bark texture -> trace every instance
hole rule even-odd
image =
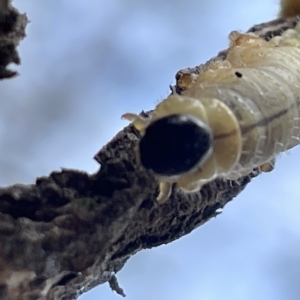
[[[101,164],[100,170],[92,175],[76,170],[64,170],[53,172],[47,177],[38,178],[34,184],[30,185],[17,184],[0,190],[0,299],[66,299],[76,299],[79,295],[104,282],[109,282],[111,288],[121,295],[125,294],[118,284],[115,275],[124,265],[129,258],[139,250],[153,247],[171,242],[190,232],[217,215],[217,209],[222,208],[242,191],[252,178],[259,174],[255,169],[251,174],[236,181],[218,179],[208,184],[199,193],[185,194],[175,188],[170,199],[162,205],[158,205],[155,200],[158,191],[156,181],[137,164],[134,150],[139,139],[138,134],[130,124],[116,135],[94,158]],[[25,15],[19,15],[15,9],[8,8],[5,18],[0,21],[0,76],[7,78],[14,75],[5,68],[8,62],[19,62],[15,47],[24,34],[24,28],[27,21]],[[296,18],[287,20],[279,19],[268,23],[255,26],[249,30],[255,32],[267,39],[295,26]],[[177,82],[175,89],[182,94],[186,88],[183,79],[185,74],[189,76],[201,72],[203,65],[179,71],[176,76]],[[215,59],[224,59],[226,52],[222,51]],[[12,22],[12,14],[17,21]]]
[[[7,69],[8,64],[13,63],[20,64],[20,59],[16,48],[21,40],[25,37],[25,28],[28,22],[27,18],[25,14],[21,14],[14,8],[10,4],[10,0],[0,0],[0,80],[7,78],[11,78],[17,74],[17,72]]]

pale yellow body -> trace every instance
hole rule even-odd
[[[262,166],[262,170],[269,170],[269,164],[278,154],[299,144],[300,138],[300,25],[294,30],[288,30],[280,37],[276,37],[268,42],[253,34],[240,34],[234,31],[230,35],[230,47],[225,61],[214,62],[196,78],[193,78],[192,83],[183,96],[173,94],[158,104],[149,121],[133,114],[127,114],[123,116],[132,121],[135,127],[143,134],[146,127],[152,121],[165,116],[178,113],[193,115],[209,126],[213,134],[212,154],[202,165],[188,172],[172,178],[156,176],[160,184],[159,202],[165,201],[169,196],[172,184],[176,183],[183,191],[192,192],[200,189],[202,185],[218,177],[230,179],[236,179],[251,172],[253,168]]]

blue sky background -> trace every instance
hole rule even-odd
[[[169,93],[169,84],[174,84],[174,74],[181,68],[192,67],[204,62],[228,46],[227,36],[231,30],[245,31],[254,24],[274,19],[277,13],[279,0],[209,0],[163,0],[72,0],[58,1],[14,0],[14,5],[21,11],[26,12],[31,21],[27,30],[28,35],[19,48],[23,65],[17,68],[21,76],[1,83],[0,96],[1,105],[0,134],[2,146],[0,182],[2,186],[18,183],[32,183],[37,176],[45,175],[61,167],[81,169],[93,173],[99,168],[93,158],[94,154],[128,123],[119,117],[125,112],[138,112],[152,108]],[[222,214],[187,236],[168,245],[140,252],[130,259],[118,276],[119,282],[126,292],[128,300],[154,299],[195,300],[300,300],[300,204],[300,169],[297,163],[300,159],[300,148],[291,151],[290,155],[281,155],[273,172],[258,177],[231,203],[226,206]],[[80,300],[102,299],[109,300],[122,299],[105,284],[81,296]]]

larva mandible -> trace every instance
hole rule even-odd
[[[272,161],[278,154],[299,144],[300,138],[300,23],[296,28],[288,30],[267,42],[254,34],[241,34],[233,31],[229,36],[230,44],[225,61],[215,61],[191,83],[183,96],[173,93],[157,105],[149,120],[135,114],[126,114],[122,116],[131,121],[142,137],[139,143],[139,159],[144,168],[152,172],[158,180],[160,192],[156,200],[162,204],[170,195],[172,184],[176,183],[179,188],[186,192],[198,191],[203,185],[218,177],[234,180],[251,172],[253,168],[260,167],[264,171],[270,171]]]

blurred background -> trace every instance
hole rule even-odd
[[[119,117],[126,112],[138,112],[151,109],[169,93],[169,85],[175,83],[174,76],[179,69],[196,66],[214,56],[228,45],[227,35],[233,30],[246,31],[252,25],[275,19],[279,8],[278,0],[209,0],[163,0],[71,0],[59,1],[13,0],[14,6],[26,13],[31,21],[27,29],[28,36],[19,47],[22,63],[17,69],[21,75],[16,78],[1,82],[0,97],[1,104],[0,135],[2,145],[0,185],[4,186],[16,183],[32,184],[37,176],[47,175],[53,170],[58,170],[62,167],[80,169],[92,173],[100,166],[92,159],[96,152],[128,123]],[[168,245],[141,252],[130,259],[118,276],[120,286],[124,288],[128,300],[166,300],[170,299],[181,300],[253,300],[300,300],[300,220],[298,210],[300,206],[300,171],[297,163],[300,159],[300,146],[288,155],[284,154],[279,157],[275,170],[256,179],[233,201],[226,206],[222,214],[187,236]],[[122,299],[105,284],[81,296],[80,300],[102,299],[109,300]]]

